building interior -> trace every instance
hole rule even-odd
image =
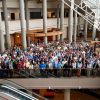
[[[100,100],[100,0],[0,0],[0,100],[90,100]],[[74,46],[82,43],[80,48],[84,48],[85,52],[84,54],[82,50],[77,51],[82,53],[83,59],[83,63],[84,68],[69,68],[64,70],[64,67],[59,69],[56,68],[52,70],[48,68],[44,70],[44,68],[37,69],[33,68],[34,69],[28,68],[22,68],[14,69],[15,65],[10,70],[10,61],[14,61],[21,59],[19,63],[27,55],[28,60],[34,59],[30,57],[32,53],[32,57],[42,55],[42,56],[46,55],[42,60],[46,58],[47,55],[55,56],[51,53],[58,52],[62,56],[57,58],[58,61],[64,58],[63,54],[64,55],[70,55],[71,60],[73,55],[66,53],[71,51],[75,56],[76,58],[77,52],[73,53],[75,51]],[[88,52],[92,53],[89,59],[90,62],[91,58],[94,62],[92,62],[93,68],[87,68],[84,64],[88,65],[86,55],[88,55]],[[8,69],[5,64],[7,60],[9,63]],[[41,64],[44,61],[40,62],[38,60],[37,65]],[[96,60],[97,68],[93,65]],[[19,57],[22,56],[24,57],[22,59]],[[72,46],[71,50],[69,45]],[[93,52],[91,51],[93,46]],[[52,59],[48,57],[50,61]],[[86,45],[85,49],[84,43]],[[45,63],[50,63],[48,61]],[[34,63],[32,62],[32,63],[34,67]],[[66,46],[66,48],[63,47]],[[27,59],[24,60],[27,61]]]

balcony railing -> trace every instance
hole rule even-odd
[[[32,69],[28,69],[28,68],[26,69],[20,69],[12,70],[8,69],[10,70],[4,69],[6,70],[2,69],[0,71],[0,78],[47,78],[52,77],[56,78],[61,77],[84,77],[82,76],[87,77],[100,77],[100,68],[65,68],[55,69],[57,68],[53,69],[48,69],[50,68],[42,69],[36,68]]]

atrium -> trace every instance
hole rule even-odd
[[[90,100],[88,99],[95,100],[99,100],[100,92],[100,0],[0,0],[0,100],[85,100],[83,99]]]

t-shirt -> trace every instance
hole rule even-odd
[[[72,63],[72,67],[75,68],[76,68],[76,63]]]
[[[46,64],[40,64],[39,67],[41,69],[45,69],[46,68]]]
[[[82,62],[78,62],[78,68],[81,68],[82,66]]]

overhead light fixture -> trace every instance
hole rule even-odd
[[[19,38],[19,35],[16,36]]]

